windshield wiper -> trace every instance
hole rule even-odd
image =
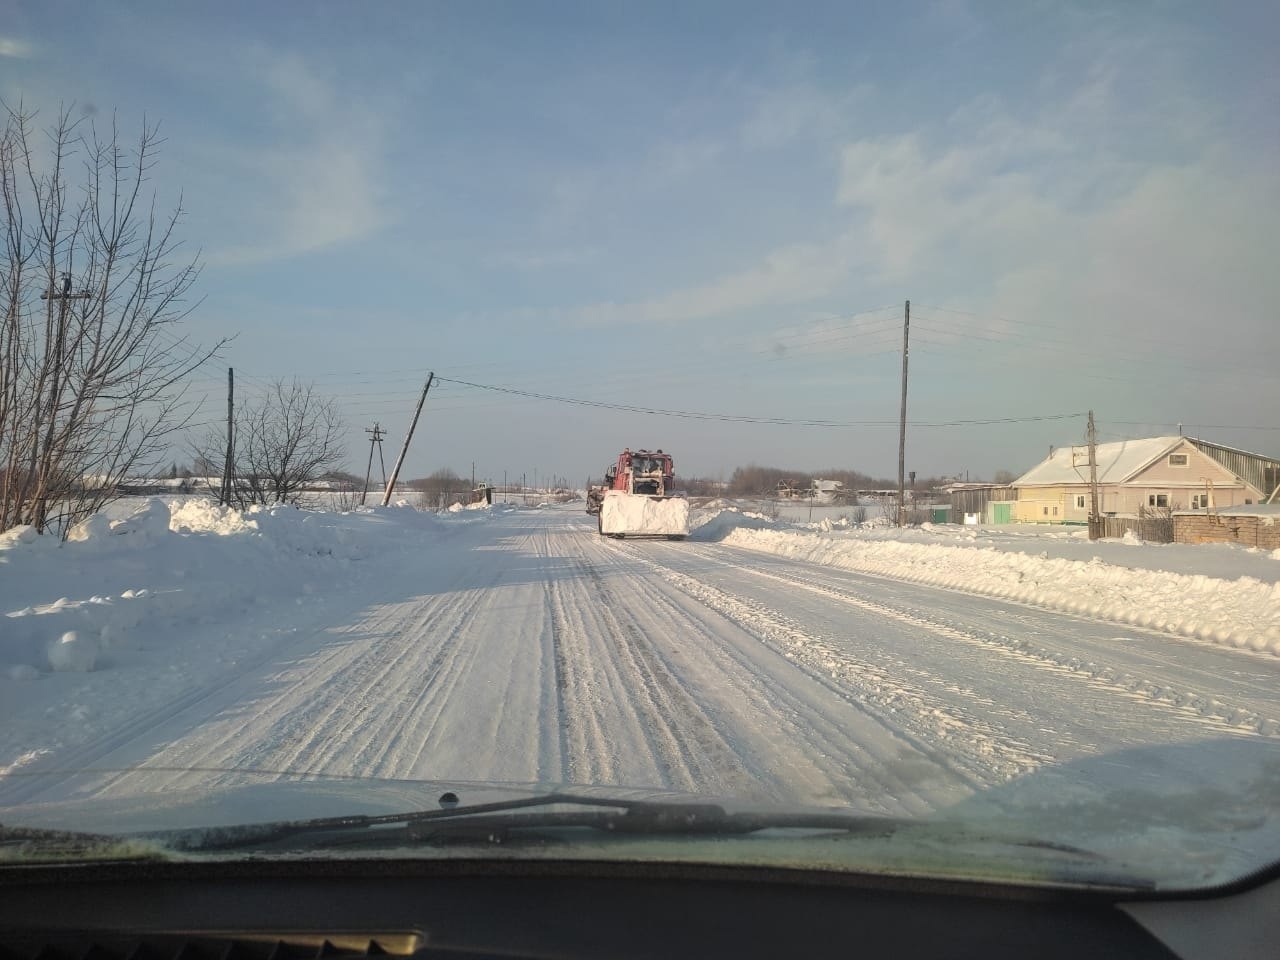
[[[270,848],[276,850],[307,848],[394,846],[455,842],[501,843],[535,831],[572,828],[648,836],[736,836],[774,829],[887,835],[909,822],[888,817],[815,812],[787,813],[729,812],[717,804],[603,798],[564,793],[552,793],[531,797],[458,807],[454,794],[444,794],[441,809],[399,814],[335,817],[215,828],[151,835],[175,851],[208,852]],[[571,811],[546,809],[555,807],[572,807]]]

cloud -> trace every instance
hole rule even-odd
[[[830,93],[809,82],[794,82],[783,86],[766,90],[759,94],[742,126],[740,134],[743,145],[749,149],[769,149],[779,147],[803,137],[828,140],[839,135],[850,126],[854,112],[872,95],[873,85],[863,83],[841,93]]]
[[[600,253],[598,249],[587,247],[568,247],[566,248],[540,248],[536,250],[515,250],[496,255],[489,261],[496,266],[531,271],[576,266],[598,259]]]
[[[827,293],[846,278],[860,246],[852,234],[844,234],[827,243],[794,244],[777,248],[747,268],[655,298],[627,303],[601,302],[580,307],[570,313],[570,324],[577,326],[601,327],[648,323],[669,324],[723,317],[765,306],[802,303]]]
[[[650,164],[658,176],[676,179],[683,178],[698,173],[714,164],[724,153],[724,145],[716,141],[705,139],[692,139],[684,141],[669,141],[658,144],[650,152]]]
[[[340,96],[299,57],[281,57],[258,63],[257,74],[267,95],[261,108],[275,135],[272,141],[221,155],[236,180],[237,210],[248,212],[240,233],[254,236],[251,241],[212,249],[204,259],[217,266],[258,263],[298,256],[361,239],[387,225],[391,219],[382,186],[381,128],[374,111],[367,110],[351,96]]]
[[[26,59],[34,56],[34,47],[31,43],[16,37],[0,35],[0,57],[6,57],[20,59]]]

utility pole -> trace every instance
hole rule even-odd
[[[63,273],[60,289],[50,276],[50,286],[40,297],[50,302],[59,301],[58,320],[54,341],[52,374],[50,385],[46,432],[42,453],[39,458],[39,475],[36,489],[37,499],[36,530],[43,533],[46,524],[48,485],[61,391],[63,387],[62,377],[67,329],[66,319],[69,301],[77,299],[90,299],[93,295],[90,291],[72,292],[72,281],[69,273]]]
[[[365,432],[371,435],[371,446],[365,480],[360,503],[365,506],[371,477],[372,460],[375,446],[378,452],[381,466],[383,487],[385,488],[386,482],[385,460],[383,458],[383,451],[382,442],[386,435],[382,430],[379,423],[375,422],[373,429],[365,428]]]
[[[1090,540],[1098,540],[1102,535],[1102,521],[1100,509],[1097,474],[1096,436],[1094,414],[1091,409],[1088,413],[1087,435],[1088,449],[1088,461],[1090,473],[1091,507],[1088,527]]]
[[[227,432],[227,446],[225,456],[221,491],[219,501],[224,506],[230,506],[235,479],[234,459],[234,368],[228,367]]]
[[[508,471],[504,469],[503,480],[503,503],[507,503],[509,494],[508,483]]]
[[[473,492],[476,488],[475,473],[475,463],[476,462],[472,461],[471,466],[471,489]]]
[[[902,360],[899,454],[898,461],[898,527],[903,526],[905,521],[905,441],[907,406],[909,335],[910,304],[908,299],[904,307],[904,326]]]
[[[395,484],[417,424],[426,398],[434,378],[434,373],[430,372],[421,395],[413,418],[400,453],[393,468],[392,474],[386,486],[382,506],[387,506],[393,493]]]

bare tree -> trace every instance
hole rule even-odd
[[[114,122],[104,135],[62,110],[40,138],[33,113],[4,105],[5,123],[0,142],[0,190],[4,211],[0,275],[0,530],[20,523],[65,535],[74,524],[119,496],[118,487],[128,476],[154,470],[168,453],[174,434],[185,426],[194,407],[185,400],[184,380],[226,342],[203,350],[172,331],[195,307],[187,298],[199,274],[198,257],[176,262],[181,205],[164,215],[144,190],[161,142],[155,127],[146,124],[131,148],[122,143]],[[78,190],[71,185],[71,169],[81,164],[84,178]]]
[[[343,443],[344,426],[336,405],[333,401],[316,393],[313,385],[296,381],[274,381],[261,398],[238,408],[233,428],[235,436],[234,484],[231,499],[240,504],[298,503],[306,489],[341,464],[345,455]],[[210,432],[192,451],[197,462],[212,463],[223,457],[227,446],[224,426]]]
[[[413,486],[423,494],[423,500],[428,509],[442,509],[448,506],[456,496],[469,488],[469,482],[448,467],[438,469],[427,477],[414,482]]]

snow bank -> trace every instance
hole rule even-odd
[[[169,529],[175,532],[208,533],[227,535],[250,533],[258,530],[258,524],[251,516],[239,510],[217,504],[210,500],[193,499],[172,505],[170,509]]]
[[[76,631],[68,631],[49,645],[47,654],[49,665],[56,672],[90,672],[96,663],[99,648],[97,638],[91,635],[82,635]]]
[[[1232,580],[1204,574],[1183,574],[1134,569],[1094,558],[1084,561],[1050,557],[1046,551],[1035,553],[1001,550],[986,546],[961,546],[914,542],[887,535],[851,535],[807,533],[737,526],[722,537],[726,544],[834,567],[1018,601],[1092,617],[1156,629],[1229,646],[1280,655],[1280,583],[1247,576]]]
[[[643,496],[611,493],[606,493],[601,512],[601,531],[606,534],[624,534],[634,536],[683,536],[689,534],[689,505],[687,500],[680,497],[658,500]]]
[[[112,513],[98,513],[75,528],[64,545],[25,526],[0,534],[0,674],[13,679],[30,677],[30,671],[85,672],[123,664],[143,655],[162,658],[175,647],[174,634],[215,623],[235,623],[244,612],[274,605],[313,604],[332,587],[348,588],[365,575],[364,560],[414,546],[424,531],[440,529],[434,518],[411,509],[371,508],[343,515],[284,507],[256,508],[243,512],[195,498],[170,502],[154,499],[117,505]]]
[[[710,542],[723,541],[733,530],[746,529],[769,529],[775,527],[775,521],[759,513],[745,512],[732,507],[699,511],[692,522],[691,539]]]

